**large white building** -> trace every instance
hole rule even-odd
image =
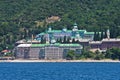
[[[15,52],[15,57],[18,59],[65,59],[67,54],[70,50],[74,50],[76,54],[81,54],[82,46],[79,44],[62,44],[56,43],[54,44],[20,44],[16,47]]]
[[[56,40],[61,38],[62,40],[64,37],[68,37],[66,38],[70,37],[71,39],[80,40],[78,41],[83,40],[87,40],[92,41],[94,38],[94,32],[88,32],[85,30],[79,30],[77,25],[76,22],[73,26],[73,29],[71,30],[67,30],[67,28],[63,28],[62,30],[53,30],[50,26],[46,32],[43,32],[39,34],[36,36],[36,40],[41,41],[42,38],[45,37],[43,38],[49,37],[48,40],[49,38],[48,43],[53,36],[55,39]]]

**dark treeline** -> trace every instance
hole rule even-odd
[[[10,49],[14,48],[13,47],[13,43],[18,40],[26,38],[30,38],[32,33],[33,34],[35,35],[45,30],[46,27],[42,27],[45,26],[53,26],[54,29],[60,29],[64,27],[66,27],[69,29],[71,29],[74,22],[76,22],[78,25],[79,29],[85,29],[89,31],[97,31],[95,32],[101,31],[105,31],[109,28],[111,33],[111,37],[115,38],[116,37],[120,36],[120,0],[0,0],[0,51],[6,48],[7,47]],[[59,16],[61,19],[61,21],[49,24],[46,25],[45,19],[51,16]],[[36,21],[41,22],[39,26],[37,26]]]

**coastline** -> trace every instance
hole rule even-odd
[[[120,62],[119,60],[113,60],[109,59],[99,60],[89,60],[91,59],[85,60],[26,60],[20,59],[16,59],[14,60],[0,60],[0,62]]]

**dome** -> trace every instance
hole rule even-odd
[[[76,34],[76,37],[80,37],[80,35],[78,31]]]
[[[52,37],[51,42],[53,44],[57,41],[53,38],[55,37]]]
[[[49,26],[48,31],[51,31],[53,29],[50,27]]]
[[[74,23],[74,26],[77,26],[77,23]]]
[[[78,28],[76,23],[74,23],[73,28],[77,30]]]
[[[67,28],[63,28],[63,31],[66,32],[67,30]]]

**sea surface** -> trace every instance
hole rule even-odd
[[[72,62],[54,62],[49,63],[49,62],[43,63],[35,62],[37,63],[28,62],[22,63],[18,62],[20,63],[13,62],[15,63],[10,63],[2,62],[4,63],[0,63],[0,80],[120,80],[120,63],[116,63],[98,62],[80,62],[76,63]]]

